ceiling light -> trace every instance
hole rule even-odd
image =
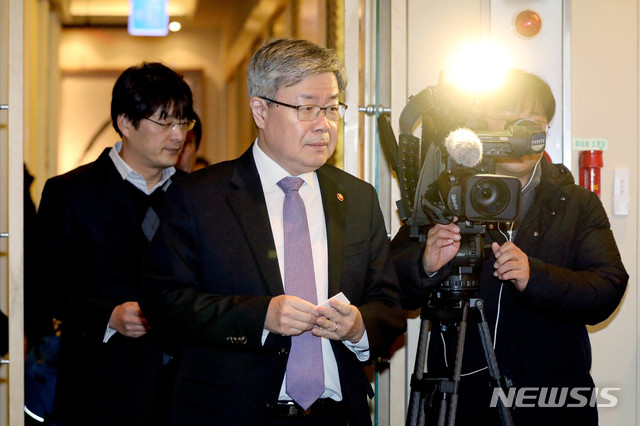
[[[167,12],[169,0],[132,0],[130,4],[131,8],[128,20],[128,31],[130,35],[139,36],[166,36],[168,33],[169,16]]]

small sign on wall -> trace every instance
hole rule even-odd
[[[596,150],[603,151],[608,151],[608,140],[601,138],[573,138],[573,150],[576,151]]]

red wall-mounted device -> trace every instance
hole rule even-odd
[[[579,158],[580,180],[579,182],[581,186],[595,193],[600,197],[601,180],[600,175],[600,170],[603,166],[603,157],[602,155],[603,151],[599,150],[589,150],[585,151],[581,151]]]

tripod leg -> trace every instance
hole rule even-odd
[[[462,362],[464,350],[464,346],[466,337],[466,330],[469,308],[469,303],[464,300],[462,315],[462,317],[459,323],[459,328],[455,362],[452,379],[455,384],[455,390],[451,395],[451,399],[449,405],[449,419],[448,426],[454,426],[456,417],[458,398],[458,387],[460,382],[461,376]],[[444,423],[441,412],[441,424],[444,425]]]
[[[490,376],[493,380],[495,386],[502,387],[502,378],[500,374],[496,357],[491,340],[491,336],[486,317],[484,306],[484,301],[481,299],[471,299],[471,302],[478,311],[480,316],[480,320],[478,323],[479,330]],[[502,401],[498,399],[498,406],[499,414],[502,424],[506,426],[513,426],[513,422],[510,409],[504,405]]]
[[[427,347],[430,324],[429,320],[423,319],[421,324],[413,376],[415,380],[421,380],[423,377],[427,354]],[[408,411],[409,415],[407,419],[407,426],[416,426],[424,424],[424,397],[418,389],[412,389],[410,399]]]

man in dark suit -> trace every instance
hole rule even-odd
[[[166,333],[168,340],[182,345],[172,405],[172,425],[263,425],[267,424],[366,425],[372,423],[367,398],[373,392],[361,364],[376,360],[406,328],[405,316],[399,305],[397,277],[389,256],[389,244],[376,193],[370,185],[326,163],[335,148],[339,122],[347,106],[338,102],[346,83],[344,67],[333,51],[306,41],[280,39],[264,44],[252,58],[247,77],[252,114],[258,130],[258,139],[240,158],[208,167],[181,180],[167,193],[162,224],[148,251],[144,268],[145,293],[140,307],[152,326]],[[290,233],[293,222],[286,199],[303,199],[301,232],[293,239]],[[285,193],[285,182],[298,181],[300,195]],[[297,292],[304,282],[311,280],[311,289],[304,297]],[[346,298],[317,306],[341,291]],[[298,390],[316,389],[312,396]]]
[[[155,345],[147,322],[139,309],[141,257],[158,224],[159,203],[175,175],[175,166],[187,132],[193,125],[192,93],[180,74],[159,63],[144,63],[129,68],[120,75],[113,88],[111,110],[113,125],[123,140],[104,151],[96,161],[48,180],[44,188],[38,215],[48,300],[53,306],[53,315],[63,323],[62,340],[54,410],[61,425],[158,425],[166,421],[166,412],[157,408],[166,406],[162,392],[169,393],[162,379],[170,368],[169,357]]]

